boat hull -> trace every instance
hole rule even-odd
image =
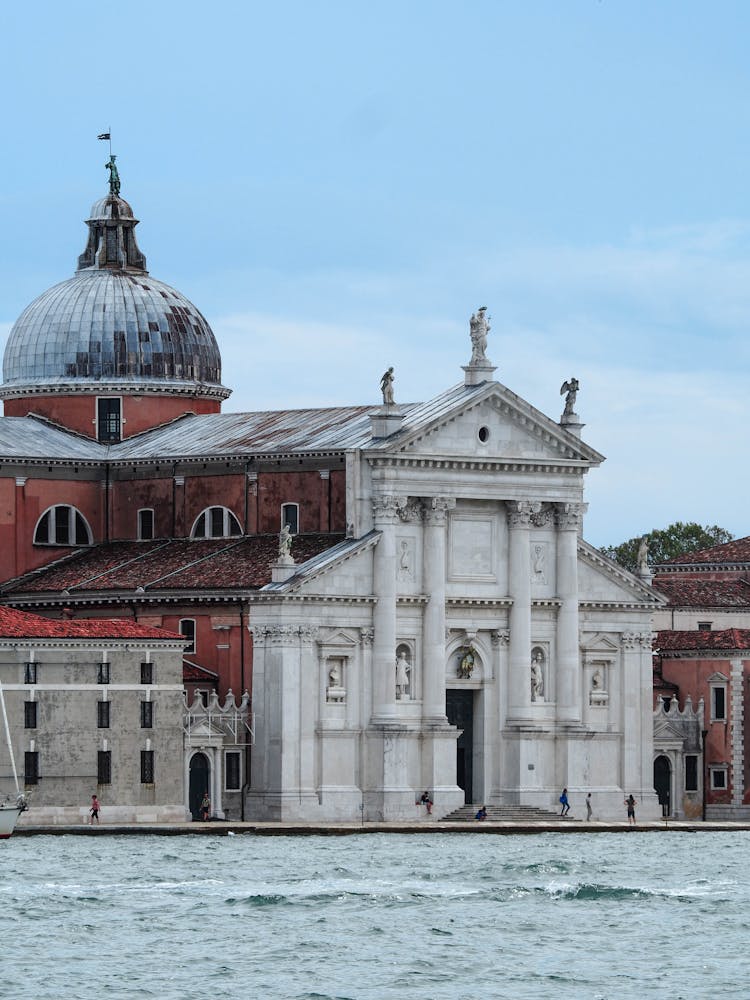
[[[18,818],[23,810],[19,807],[0,806],[0,839],[6,839],[10,837],[16,825]]]

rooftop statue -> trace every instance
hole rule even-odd
[[[383,375],[380,382],[380,387],[383,397],[383,403],[386,405],[394,404],[394,398],[393,387],[394,377],[393,375],[394,369],[391,365]]]
[[[642,575],[648,575],[650,572],[648,561],[649,549],[648,539],[645,535],[641,540],[638,548],[637,555],[638,572]]]
[[[279,545],[278,554],[279,560],[291,560],[292,535],[288,524],[284,524],[279,534]]]
[[[119,198],[120,192],[120,182],[119,173],[115,164],[116,156],[110,154],[110,158],[105,167],[110,173],[109,184],[110,190],[110,194]]]
[[[579,381],[573,377],[569,380],[564,382],[561,387],[560,394],[567,393],[563,416],[570,416],[574,415],[574,410],[578,389],[579,391]]]
[[[487,315],[487,307],[483,306],[478,309],[476,314],[472,315],[470,321],[470,334],[472,346],[472,353],[470,365],[487,363],[486,351],[487,345],[487,336],[490,330],[489,319]]]

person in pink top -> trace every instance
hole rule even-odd
[[[98,826],[99,822],[100,803],[96,795],[92,795],[92,800],[90,810],[90,824],[94,824],[95,821]]]

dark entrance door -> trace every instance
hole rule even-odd
[[[671,815],[671,768],[669,760],[665,755],[659,755],[654,762],[654,788],[657,794],[659,803],[662,809],[662,815],[667,816]]]
[[[457,741],[457,785],[464,790],[465,803],[473,803],[473,732],[474,698],[474,690],[457,690],[449,689],[446,693],[446,713],[449,723],[463,731]]]
[[[200,804],[204,795],[210,788],[209,763],[204,753],[195,753],[190,762],[189,785],[189,807],[193,820],[200,820]]]

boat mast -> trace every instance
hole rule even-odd
[[[2,685],[0,681],[0,707],[2,711],[6,740],[8,747],[10,759],[17,795],[20,795],[20,790],[15,762],[8,721]]]

